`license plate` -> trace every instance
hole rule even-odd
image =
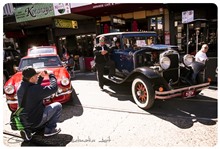
[[[182,98],[187,98],[194,97],[196,94],[195,90],[186,90],[188,91],[184,91],[182,95],[184,97]]]

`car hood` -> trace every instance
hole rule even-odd
[[[57,79],[57,81],[58,85],[59,85],[62,78],[66,78],[70,79],[69,73],[68,72],[65,67],[60,67],[58,68],[52,68],[36,69],[37,72],[40,72],[44,70],[48,70],[53,71],[54,74]],[[22,79],[22,72],[20,71],[18,72],[11,77],[5,84],[4,86],[11,85],[15,86],[16,90],[20,84],[20,83]],[[49,77],[47,74],[44,78],[44,79],[42,83],[42,85],[48,85],[49,83]]]

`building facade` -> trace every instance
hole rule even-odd
[[[4,33],[7,38],[13,38],[19,48],[23,52],[33,45],[37,46],[42,45],[56,45],[59,50],[59,54],[62,55],[62,45],[66,45],[71,54],[88,57],[92,57],[93,38],[97,35],[103,33],[122,31],[156,31],[158,35],[158,43],[173,44],[180,46],[185,53],[192,53],[199,49],[203,43],[207,43],[211,46],[213,56],[217,56],[217,8],[216,4],[182,4],[144,3],[140,4],[132,3],[97,3],[79,4],[71,3],[41,4],[40,3],[34,4],[16,4],[9,3],[4,6]],[[183,14],[187,14],[189,11],[191,15],[186,16],[193,20],[187,22],[183,22]],[[23,16],[25,11],[29,13],[29,18]],[[74,22],[76,26],[69,25]]]

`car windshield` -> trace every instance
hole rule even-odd
[[[155,44],[156,40],[157,37],[154,34],[150,35],[152,34],[148,35],[150,34],[139,35],[135,34],[137,35],[133,34],[135,35],[129,35],[123,36],[123,44],[126,50],[126,48],[138,49],[142,47],[145,47],[150,45]]]
[[[28,66],[32,66],[34,68],[40,68],[51,67],[55,67],[62,66],[62,64],[59,58],[57,57],[59,56],[41,56],[43,57],[38,57],[30,58],[22,59],[19,66],[19,70],[21,70],[25,67]]]
[[[54,48],[50,47],[34,47],[30,49],[29,48],[29,52],[28,55],[43,54],[56,54],[56,50]]]

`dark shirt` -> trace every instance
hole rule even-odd
[[[101,54],[102,48],[102,46],[101,45],[97,45],[96,47],[95,45],[93,52],[94,52],[94,56],[95,62],[99,64],[107,62],[109,59],[109,54],[108,53],[109,53],[110,49],[105,45],[103,46],[104,50],[106,50],[109,52],[106,54],[104,55]]]
[[[42,77],[39,77],[37,85],[26,81],[22,81],[20,86],[17,92],[18,99],[18,103],[20,106],[25,90],[28,88],[26,99],[26,105],[25,103],[23,112],[27,114],[28,114],[28,122],[33,125],[31,126],[33,127],[37,126],[41,121],[43,114],[45,106],[43,103],[43,99],[51,95],[56,92],[58,88],[57,85],[57,81],[53,73],[49,75],[50,85],[48,86],[41,86],[41,81],[42,83],[43,79]]]

